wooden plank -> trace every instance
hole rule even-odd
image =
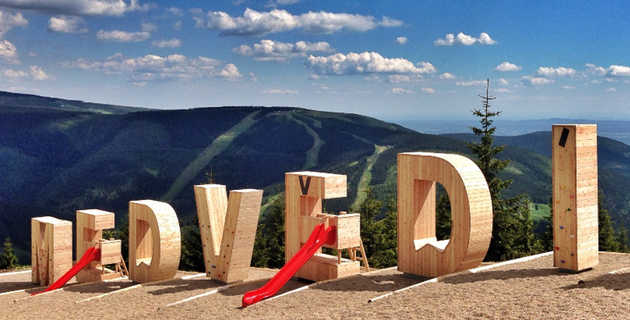
[[[151,200],[143,200],[139,201],[130,201],[129,206],[129,273],[129,279],[140,283],[151,282],[173,278],[176,274],[179,263],[181,251],[181,237],[178,219],[176,214],[172,207],[167,203]]]
[[[31,218],[31,246],[32,282],[44,286],[50,285],[65,273],[72,267],[72,225],[71,221],[61,220],[50,216]]]
[[[435,277],[476,267],[481,263],[487,252],[492,234],[492,206],[488,186],[482,173],[473,161],[460,155],[421,152],[398,153],[398,269],[403,272],[426,277]],[[442,184],[448,193],[453,214],[450,241],[438,242],[436,238],[435,213],[436,199],[435,187],[437,182]]]
[[[76,245],[75,247],[77,260],[81,258],[88,248],[97,246],[103,237],[103,229],[110,229],[115,227],[115,213],[96,209],[85,209],[76,211]],[[93,261],[76,275],[76,279],[78,283],[95,282],[104,280],[103,275],[103,267],[101,262],[97,261]],[[120,241],[118,247],[118,252],[109,252],[107,250],[116,248],[106,248],[105,256],[107,260],[111,260],[113,255],[116,261],[111,263],[119,262],[120,250]],[[103,257],[103,251],[100,256]]]
[[[598,256],[597,199],[598,195],[597,182],[597,131],[596,125],[581,125],[567,124],[567,125],[552,125],[552,164],[554,227],[554,266],[565,270],[581,271],[598,265]]]

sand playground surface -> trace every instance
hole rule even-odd
[[[45,289],[31,283],[30,270],[0,274],[0,319],[209,319],[483,319],[630,319],[630,254],[600,252],[600,265],[591,270],[575,274],[563,272],[553,266],[553,255],[545,254],[504,264],[492,264],[476,269],[432,279],[405,276],[395,268],[383,269],[335,280],[313,283],[291,279],[275,297],[241,309],[241,298],[245,292],[262,287],[278,270],[252,268],[248,279],[241,283],[226,285],[210,280],[203,275],[180,271],[174,279],[153,283],[138,284],[126,279],[84,284],[70,282],[63,289],[31,297],[30,293]]]

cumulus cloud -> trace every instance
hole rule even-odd
[[[92,61],[81,59],[71,62],[64,63],[64,67],[69,68],[76,68],[88,71],[99,72],[106,74],[130,74],[133,81],[154,81],[177,80],[188,80],[196,78],[216,78],[230,80],[237,80],[242,76],[235,65],[229,63],[227,64],[217,60],[205,57],[201,57],[192,59],[179,54],[175,54],[164,57],[150,54],[142,57],[132,58],[128,58],[120,54],[116,54],[102,61]]]
[[[448,34],[442,39],[435,40],[434,44],[438,46],[444,46],[463,45],[467,46],[474,45],[493,45],[499,42],[492,40],[490,36],[486,33],[481,33],[478,38],[459,32],[456,37],[454,34]]]
[[[310,12],[299,15],[293,15],[285,10],[274,9],[269,12],[260,12],[247,8],[242,16],[235,18],[224,12],[218,11],[208,12],[205,18],[195,17],[197,27],[220,31],[222,35],[258,36],[273,33],[284,32],[296,29],[311,34],[328,34],[344,30],[363,32],[380,26],[385,27],[401,26],[403,22],[385,17],[379,22],[374,17],[341,13],[317,12]]]
[[[28,20],[24,18],[22,14],[20,13],[15,14],[11,14],[6,12],[0,11],[0,37],[2,37],[9,31],[15,27],[20,27],[24,28],[24,27],[28,26]]]
[[[414,93],[413,91],[402,88],[393,88],[389,90],[388,89],[388,93],[397,94],[409,94]]]
[[[590,74],[597,75],[604,75],[607,73],[606,69],[600,66],[598,66],[589,63],[584,66],[587,68],[586,72]]]
[[[403,45],[407,43],[408,39],[405,37],[398,37],[396,40],[397,43]]]
[[[444,73],[440,75],[439,78],[443,80],[450,80],[458,78],[454,75],[450,73]]]
[[[411,82],[411,77],[405,74],[395,74],[393,75],[388,76],[390,84],[391,83],[406,83]]]
[[[538,76],[545,77],[556,77],[575,76],[577,72],[573,68],[557,67],[559,68],[547,67],[539,67],[536,73]]]
[[[432,94],[437,92],[432,88],[422,88],[422,90],[421,88],[422,92],[429,94]]]
[[[123,42],[139,42],[147,40],[150,36],[150,32],[145,31],[135,32],[129,32],[117,30],[109,31],[101,30],[97,32],[96,37],[97,39],[102,41]]]
[[[379,53],[373,52],[365,52],[361,53],[350,53],[346,55],[341,53],[325,57],[316,57],[312,55],[308,56],[304,64],[313,74],[322,75],[341,75],[364,74],[376,74],[380,73],[389,74],[415,74],[434,73],[438,70],[430,63],[426,62],[421,62],[415,65],[409,60],[402,58],[384,58]]]
[[[153,47],[164,48],[177,48],[181,46],[183,42],[179,39],[173,38],[174,39],[166,40],[157,40],[152,42],[151,44]]]
[[[44,70],[37,66],[30,66],[30,69],[29,67],[30,74],[33,78],[34,79],[40,81],[46,80],[50,78],[50,76],[44,72]]]
[[[561,88],[567,90],[572,90],[576,88],[573,86],[561,86]]]
[[[540,77],[524,76],[521,80],[524,85],[532,87],[537,87],[542,86],[548,84],[553,84],[556,80]]]
[[[0,40],[0,59],[2,59],[8,62],[13,63],[19,63],[17,49],[14,44],[6,40]]]
[[[457,87],[458,86],[466,87],[473,86],[484,86],[488,83],[487,82],[486,80],[470,80],[472,81],[468,81],[456,82]]]
[[[86,23],[82,18],[74,16],[60,16],[58,17],[51,17],[48,26],[48,30],[52,32],[67,33],[83,33],[88,32],[88,29],[82,26]]]
[[[506,79],[500,78],[497,82],[501,85],[505,86],[509,85],[509,83]]]
[[[606,69],[607,71],[607,75],[612,76],[630,76],[630,67],[626,66],[616,65],[611,65],[610,67]]]
[[[609,93],[613,92],[616,92],[617,90],[616,88],[612,87],[607,89],[604,91]]]
[[[272,0],[268,2],[266,6],[269,7],[274,7],[274,8],[279,6],[288,5],[294,4],[300,2],[300,0]]]
[[[495,68],[495,70],[503,72],[514,71],[519,71],[523,68],[521,66],[517,66],[517,65],[506,61],[502,63]]]
[[[512,91],[506,88],[499,88],[492,91],[503,93],[508,93]]]
[[[26,72],[19,70],[4,69],[2,73],[3,76],[9,78],[17,78],[26,77],[30,75]]]
[[[268,94],[299,94],[299,91],[295,90],[283,89],[268,89],[270,90],[266,90],[262,91],[263,93]]]
[[[299,57],[306,57],[308,52],[330,52],[335,50],[326,42],[321,42],[313,43],[301,41],[294,44],[290,43],[284,43],[272,40],[261,40],[260,43],[256,43],[251,47],[247,45],[242,45],[232,50],[235,53],[245,56],[250,56],[259,61],[286,61],[292,58]]]
[[[139,10],[147,10],[151,7],[148,5],[140,5],[137,0],[131,0],[127,1],[121,0],[30,0],[0,0],[0,7],[6,7],[24,10],[29,10],[41,13],[56,15],[89,16],[111,15],[116,16],[120,16],[127,12]]]

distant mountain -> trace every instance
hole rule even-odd
[[[182,224],[192,224],[196,212],[192,185],[206,183],[210,180],[227,185],[228,189],[255,188],[263,189],[266,201],[283,191],[285,172],[307,170],[345,174],[348,178],[348,198],[326,201],[325,206],[328,211],[347,210],[362,199],[362,188],[370,184],[381,199],[396,193],[396,157],[399,152],[432,151],[470,154],[463,140],[471,140],[472,136],[443,136],[424,134],[393,124],[360,115],[314,111],[296,108],[238,107],[207,108],[184,110],[151,110],[110,106],[87,103],[74,103],[72,109],[58,99],[15,94],[13,105],[0,104],[0,199],[0,238],[11,237],[23,263],[28,261],[30,246],[30,217],[49,215],[74,221],[75,210],[93,208],[116,212],[119,224],[125,218],[130,200],[151,199],[169,202],[175,208]],[[527,192],[536,203],[547,203],[551,193],[550,133],[535,133],[517,137],[497,137],[497,142],[510,145],[502,155],[514,161],[501,177],[514,179],[513,193]],[[626,174],[630,146],[604,138],[600,142],[600,183],[609,200],[616,205],[618,220],[629,216],[626,190],[630,190],[630,175]]]
[[[123,106],[85,102],[76,100],[70,100],[46,97],[28,94],[23,94],[0,91],[0,108],[5,107],[26,107],[49,108],[54,108],[77,111],[85,111],[109,114],[118,114],[146,110],[148,109]]]

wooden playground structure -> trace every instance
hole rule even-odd
[[[493,217],[490,193],[484,176],[473,161],[461,155],[421,152],[407,152],[398,154],[398,270],[407,274],[433,278],[478,267],[486,255],[492,234]],[[76,211],[76,255],[84,257],[73,267],[72,258],[72,223],[52,217],[38,217],[31,220],[31,243],[32,282],[44,286],[66,281],[76,274],[77,282],[98,282],[128,274],[129,279],[142,284],[172,279],[178,270],[181,251],[181,235],[177,214],[169,204],[153,200],[129,201],[129,269],[127,273],[122,257],[120,240],[103,239],[103,230],[114,227],[114,213],[95,209]],[[274,295],[292,276],[317,282],[360,274],[362,261],[365,271],[370,271],[360,234],[360,213],[329,214],[322,212],[322,200],[347,196],[346,175],[306,171],[285,173],[285,267],[265,286],[252,295],[243,295],[243,307]],[[567,271],[580,272],[598,265],[597,184],[597,129],[595,125],[553,125],[553,193],[554,267]],[[232,190],[228,198],[226,185],[211,184],[194,186],[206,276],[222,283],[232,284],[247,280],[264,191],[252,189]],[[449,196],[452,214],[452,226],[449,240],[436,240],[436,183],[442,184]],[[336,250],[336,255],[322,254],[322,246]],[[115,265],[115,271],[104,267],[109,264]],[[349,258],[341,257],[344,250],[348,251]]]

